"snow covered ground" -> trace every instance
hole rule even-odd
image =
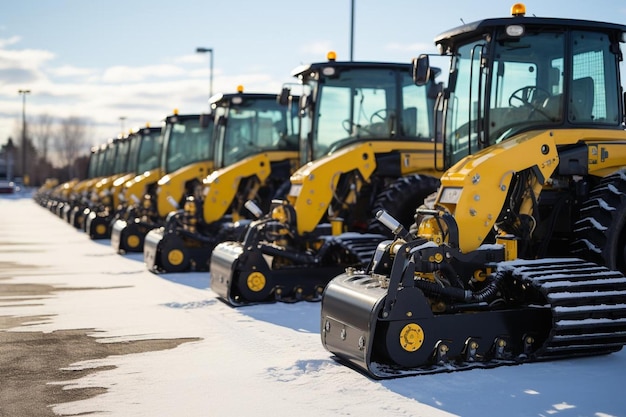
[[[320,303],[260,305],[234,309],[219,301],[209,288],[209,273],[188,273],[157,276],[147,271],[139,254],[122,256],[113,252],[109,240],[95,241],[39,206],[26,194],[0,198],[0,277],[7,284],[37,284],[54,286],[55,291],[34,301],[0,294],[0,316],[40,317],[6,332],[51,332],[63,329],[95,329],[89,333],[101,343],[168,338],[199,338],[172,349],[113,356],[74,363],[70,368],[93,370],[78,379],[52,382],[65,388],[104,387],[106,392],[84,400],[53,405],[52,410],[58,415],[131,416],[377,416],[592,416],[597,417],[626,416],[626,350],[607,356],[379,381],[374,380],[335,362],[319,341]]]

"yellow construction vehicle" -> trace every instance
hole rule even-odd
[[[91,186],[101,175],[104,157],[104,152],[106,145],[93,146],[90,152],[87,174],[83,180],[74,179],[62,185],[63,189],[63,197],[57,197],[51,205],[50,209],[56,214],[67,221],[73,221],[72,215],[74,208],[83,196],[83,191]]]
[[[69,180],[54,187],[46,201],[46,208],[50,210],[54,214],[61,217],[63,213],[63,207],[69,200],[71,191],[75,185],[79,182],[79,178],[74,178]]]
[[[59,180],[56,178],[46,178],[44,182],[37,190],[33,196],[33,198],[37,203],[43,207],[45,207],[52,191],[59,185]]]
[[[116,209],[120,209],[120,194],[125,183],[136,177],[141,172],[137,169],[140,163],[153,157],[155,148],[154,144],[160,140],[161,127],[147,127],[132,130],[119,145],[123,147],[119,149],[114,170],[116,174],[98,182],[94,187],[91,194],[91,206],[84,212],[86,217],[85,230],[91,239],[110,239],[112,222],[115,217]]]
[[[145,193],[140,197],[134,194],[130,194],[127,201],[136,201],[114,220],[111,232],[111,245],[118,253],[131,252],[142,252],[146,234],[154,228],[162,226],[168,214],[183,205],[187,196],[195,194],[202,185],[202,179],[213,171],[212,122],[203,123],[207,115],[194,114],[180,115],[176,112],[163,120],[162,133],[163,148],[160,157],[160,170],[156,170],[155,174],[163,173],[156,182],[150,182],[146,179],[156,179],[151,172],[144,173],[143,178],[136,178],[126,185],[133,190],[137,190],[136,180],[140,181]],[[156,159],[159,155],[152,155]]]
[[[111,221],[111,229],[117,220],[121,220],[126,221],[131,213],[133,206],[141,203],[142,199],[148,191],[153,189],[158,181],[164,174],[163,168],[161,164],[165,133],[163,128],[167,126],[167,117],[163,122],[160,127],[154,128],[150,128],[150,134],[143,136],[141,145],[140,154],[136,169],[137,175],[123,183],[117,195],[117,201],[114,201],[115,207],[115,212]],[[177,116],[177,111],[175,110],[172,116]],[[118,241],[116,248],[121,244]]]
[[[292,72],[302,86],[299,109],[301,166],[290,178],[291,185],[286,199],[273,201],[268,214],[251,223],[241,241],[226,241],[217,245],[210,259],[211,289],[232,306],[276,301],[319,300],[326,282],[349,266],[358,266],[370,258],[378,243],[386,238],[378,222],[373,222],[373,211],[385,208],[408,224],[413,220],[414,207],[437,189],[439,173],[435,169],[433,115],[434,102],[440,87],[433,77],[423,86],[416,86],[411,78],[410,64],[373,62],[336,61],[332,52],[328,61],[298,67]]]
[[[90,221],[95,217],[93,217],[100,207],[100,197],[105,196],[110,192],[113,182],[118,179],[128,174],[128,162],[133,138],[129,135],[120,135],[111,142],[111,162],[109,166],[109,172],[95,183],[88,191],[84,209],[83,210],[83,229],[91,238],[95,238],[106,233],[106,227],[100,227],[96,230],[95,224]]]
[[[70,200],[63,208],[64,213],[63,218],[75,227],[85,231],[86,217],[89,212],[92,201],[92,196],[101,188],[110,183],[110,178],[115,176],[115,165],[121,148],[124,148],[126,140],[121,135],[111,139],[100,145],[98,152],[97,170],[96,175],[79,182],[72,190]]]
[[[277,94],[245,93],[240,85],[237,93],[216,95],[210,99],[211,114],[214,119],[215,170],[204,179],[201,193],[188,196],[184,206],[169,215],[164,226],[151,230],[146,236],[144,246],[144,261],[149,270],[161,273],[165,272],[198,271],[208,270],[210,256],[215,245],[224,240],[236,240],[253,217],[243,205],[249,200],[254,200],[263,210],[268,210],[270,203],[298,166],[297,104],[279,102]]]
[[[64,205],[69,203],[71,198],[73,198],[72,191],[77,184],[87,181],[94,177],[97,173],[100,158],[100,150],[98,146],[94,146],[90,150],[88,165],[85,179],[73,178],[70,180],[63,183],[57,184],[53,187],[44,199],[40,203],[54,214],[60,217],[64,217],[63,209]]]
[[[438,102],[442,111],[443,141],[436,146],[444,152],[445,170],[435,200],[417,209],[415,236],[382,210],[377,214],[381,222],[394,231],[397,238],[381,243],[366,270],[347,270],[329,283],[321,300],[321,340],[326,349],[344,362],[376,378],[397,377],[618,352],[626,342],[626,285],[624,257],[626,246],[626,141],[623,88],[620,83],[621,42],[625,42],[626,25],[559,18],[526,17],[524,4],[514,4],[511,17],[480,20],[445,32],[434,39],[440,53],[451,57],[450,79]],[[429,70],[428,55],[414,60],[415,82],[422,83]]]

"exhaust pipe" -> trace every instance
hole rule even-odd
[[[395,236],[404,240],[407,242],[414,240],[413,236],[407,231],[405,227],[392,216],[383,210],[379,210],[376,214],[376,219],[380,222],[392,232]]]
[[[244,207],[250,211],[257,219],[260,219],[263,215],[263,211],[251,200],[249,200],[244,203]]]

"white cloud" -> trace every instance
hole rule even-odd
[[[196,53],[194,54],[190,54],[178,57],[173,60],[173,61],[177,63],[188,64],[192,64],[207,63],[209,58],[208,57],[209,54],[200,53]]]
[[[11,68],[34,69],[41,67],[45,63],[55,58],[55,54],[51,52],[43,50],[26,49],[22,50],[12,50],[0,49],[0,67],[5,68]]]
[[[57,120],[75,116],[89,120],[93,127],[93,137],[90,142],[97,143],[119,133],[120,117],[125,117],[126,127],[143,126],[148,122],[156,126],[164,115],[170,114],[175,107],[182,113],[200,113],[208,110],[209,86],[208,79],[208,57],[204,54],[190,54],[176,58],[168,63],[134,67],[122,65],[112,66],[102,70],[62,63],[52,66],[49,62],[56,58],[53,53],[43,50],[12,50],[1,47],[10,43],[6,40],[0,42],[0,130],[0,144],[15,131],[14,126],[21,118],[21,103],[17,88],[28,88],[32,91],[27,100],[27,116],[31,121],[44,112]],[[247,92],[278,92],[281,84],[263,71],[247,68],[247,73],[230,73],[226,76],[216,68],[214,76],[214,92],[234,92],[239,84],[243,84]],[[326,46],[318,46],[326,51]],[[16,37],[11,43],[20,40]]]
[[[55,76],[60,77],[85,77],[95,75],[96,71],[92,69],[86,68],[82,68],[69,65],[65,65],[60,67],[52,68],[48,69],[47,72]]]
[[[4,48],[9,45],[12,45],[18,43],[21,39],[21,37],[17,36],[13,36],[7,39],[0,38],[0,48]]]
[[[101,80],[107,83],[117,83],[140,82],[153,77],[165,78],[181,76],[185,74],[185,70],[178,66],[170,65],[155,65],[151,66],[139,67],[116,66],[106,69]]]

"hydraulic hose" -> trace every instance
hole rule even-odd
[[[442,287],[438,284],[434,282],[423,280],[415,280],[415,286],[423,291],[428,296],[443,296],[451,298],[455,300],[466,302],[487,302],[491,301],[496,297],[499,290],[500,281],[505,277],[504,273],[498,271],[486,286],[480,290],[475,292],[457,287]]]

